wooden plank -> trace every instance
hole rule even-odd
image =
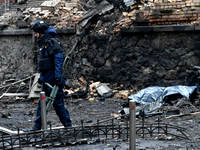
[[[165,119],[168,119],[174,117],[180,117],[188,115],[195,115],[200,114],[200,112],[196,112],[194,113],[184,114],[176,115],[172,115],[168,117],[165,117]]]
[[[2,97],[1,95],[0,98],[0,99],[5,96],[28,96],[28,94],[24,93],[3,93]]]
[[[40,75],[38,72],[35,76],[32,87],[30,93],[28,97],[28,99],[35,98],[39,98],[40,97],[40,93],[39,93],[41,90],[42,89],[38,87],[38,83],[37,82],[40,76]]]
[[[12,85],[14,85],[21,82],[31,78],[35,76],[36,74],[33,75],[26,78],[13,83],[3,86],[0,87],[0,89],[3,88],[8,87]]]

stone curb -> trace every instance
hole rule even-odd
[[[146,32],[170,32],[193,31],[200,31],[200,25],[168,25],[166,26],[139,26],[127,27],[123,27],[119,30],[121,30],[121,33],[129,33]],[[32,30],[30,29],[16,29],[12,30],[6,30],[0,31],[0,35],[28,35],[32,34]],[[74,34],[76,33],[76,29],[74,28],[68,28],[64,29],[56,29],[57,33],[60,34]]]
[[[28,35],[33,34],[33,33],[31,29],[16,29],[12,30],[6,30],[0,31],[0,35]],[[75,34],[76,33],[76,29],[74,28],[69,28],[65,29],[56,29],[57,33],[60,34]]]

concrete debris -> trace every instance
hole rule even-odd
[[[41,19],[41,20],[45,20],[56,28],[69,27],[75,27],[75,24],[79,23],[77,22],[82,16],[83,12],[77,9],[77,3],[73,2],[59,1],[45,1],[38,7],[33,7],[21,9],[22,8],[17,8],[17,10],[10,12],[4,13],[0,20],[1,23],[0,26],[1,29],[9,29],[18,28],[18,23],[22,20],[27,22],[29,26],[24,26],[24,28],[30,28],[31,24],[36,20]],[[12,22],[13,18],[15,18],[16,22]]]
[[[164,134],[158,134],[158,136],[154,139],[161,140],[172,140],[172,136],[168,136]]]
[[[185,98],[183,98],[179,100],[175,106],[180,108],[186,106],[192,107],[192,108],[196,109],[196,107],[195,106],[191,104],[192,103],[186,100],[188,99]]]
[[[100,84],[100,81],[96,82],[95,82],[91,84],[90,85],[90,89],[92,92],[92,90],[97,88]]]
[[[41,12],[41,8],[29,8],[31,9],[27,12],[23,12],[26,13],[27,13],[31,15],[31,14],[34,15],[35,15]]]
[[[128,95],[133,94],[133,91],[135,91],[131,89],[127,90],[124,90],[123,85],[118,86],[116,85],[110,85],[107,83],[101,83],[100,81],[94,82],[92,81],[88,82],[83,78],[81,77],[77,80],[72,80],[74,81],[67,79],[66,85],[68,86],[64,89],[65,95],[65,97],[82,98],[87,98],[90,102],[99,101],[105,101],[105,98],[112,98],[128,100]],[[70,88],[67,88],[68,87]],[[120,96],[117,96],[118,95]]]
[[[126,99],[128,100],[128,96],[130,96],[130,92],[131,94],[130,90],[123,90],[119,91],[116,95],[121,96],[121,98]]]
[[[22,6],[28,4],[27,0],[18,0],[19,7],[16,8],[16,10],[4,13],[2,17],[0,17],[0,29],[2,30],[6,29],[21,28],[30,28],[31,24],[36,20],[41,19],[46,21],[57,29],[61,28],[78,27],[83,28],[89,21],[98,15],[100,16],[106,14],[106,13],[111,15],[113,12],[121,15],[120,21],[112,25],[114,28],[113,33],[119,33],[121,27],[126,27],[138,25],[154,25],[167,24],[165,25],[174,24],[199,24],[199,4],[195,1],[184,0],[174,1],[166,1],[156,0],[152,2],[150,1],[144,1],[118,0],[105,0],[101,1],[93,0],[80,0],[66,1],[62,0],[58,1],[53,0],[45,1],[38,6],[28,7]],[[97,20],[96,27],[98,28],[102,25],[102,21]],[[23,20],[24,22],[20,21]]]
[[[31,89],[29,89],[29,94],[28,99],[38,99],[40,96],[41,89],[41,85],[39,84],[37,83],[39,82],[37,82],[40,76],[40,74],[38,73],[36,73],[34,78],[33,83],[31,87]]]
[[[126,6],[130,6],[132,4],[133,0],[124,0],[124,2]]]
[[[111,91],[111,89],[105,84],[102,85],[97,88],[98,93],[99,93],[102,97],[104,93],[105,94]]]
[[[102,83],[99,81],[95,82],[93,81],[87,82],[82,76],[77,80],[71,80],[70,82],[71,84],[68,83],[68,87],[66,86],[64,90],[65,98],[80,98],[78,99],[84,98],[85,99],[92,103],[99,101],[105,102],[108,97],[114,100],[118,99],[123,100],[127,102],[127,104],[121,104],[122,108],[119,113],[123,115],[125,114],[129,114],[129,106],[128,102],[129,102],[128,96],[132,94],[136,94],[137,90],[131,88],[127,89],[121,83],[120,85],[116,84],[112,85],[107,83]],[[194,99],[191,101],[184,97],[180,99],[176,99],[176,97],[172,98],[173,94],[168,102],[167,100],[164,105],[161,98],[151,103],[143,105],[138,104],[136,108],[137,112],[136,116],[142,115],[140,111],[142,110],[144,115],[142,116],[148,117],[152,116],[165,114],[166,119],[177,116],[190,115],[194,115],[199,113],[196,107],[198,103],[195,103],[196,99]],[[13,98],[14,99],[19,101],[25,99],[19,97],[25,97],[29,96],[28,99],[38,99],[39,96],[34,96],[33,92],[39,93],[40,91],[37,92],[35,88],[39,88],[36,86],[38,75],[39,74],[35,74],[18,81],[14,80],[7,81],[8,84],[6,84],[0,88],[6,90],[6,91],[1,90],[2,94],[1,99],[6,96],[12,97],[12,99],[2,100],[4,104],[11,102]],[[180,112],[177,114],[170,114],[169,110],[178,110],[183,108],[192,109],[184,113]],[[162,108],[169,107],[168,105],[173,105],[173,109],[168,109],[167,108],[168,112],[164,112]],[[9,93],[9,91],[12,87],[15,88],[15,93]],[[23,90],[27,93],[21,93],[21,87],[25,87]],[[75,104],[81,102],[78,100]],[[34,80],[31,79],[34,77]],[[31,80],[28,82],[26,81]],[[195,94],[198,95],[198,93]]]
[[[55,11],[59,6],[59,4],[62,5],[58,2],[60,1],[47,1],[43,2],[40,6],[42,11],[43,10],[49,10],[51,12],[55,12]]]
[[[74,101],[73,105],[72,102],[69,106],[74,108],[70,111],[77,115],[72,119],[79,117],[82,119],[83,115],[85,117],[85,113],[89,115],[88,119],[83,120],[88,123],[93,123],[91,120],[91,115],[95,116],[95,119],[100,117],[99,116],[106,113],[106,118],[100,120],[100,123],[104,121],[108,121],[111,119],[107,119],[108,114],[110,117],[114,118],[118,118],[117,121],[120,121],[119,124],[122,125],[126,123],[123,119],[126,115],[127,114],[129,114],[129,107],[125,108],[120,112],[118,113],[115,111],[106,112],[113,108],[114,104],[122,102],[124,100],[120,100],[118,101],[114,98],[108,98],[104,101],[96,101],[99,99],[95,95],[98,91],[97,89],[102,86],[104,91],[109,92],[107,91],[112,91],[112,90],[121,94],[125,96],[129,95],[131,89],[127,89],[121,85],[112,85],[104,83],[90,81],[92,82],[88,82],[82,77],[77,80],[74,80],[73,86],[72,86],[70,90],[74,93],[75,93],[81,89],[84,90],[85,88],[89,88],[88,89],[86,96],[85,94],[83,100],[80,98],[75,100]],[[4,109],[6,111],[1,111],[1,115],[2,113],[9,117],[9,110],[12,115],[13,119],[17,117],[14,116],[16,111],[17,112],[18,112],[26,117],[32,118],[35,109],[33,106],[29,106],[32,109],[25,112],[18,106],[13,105],[12,107]],[[194,113],[190,113],[190,115],[196,115],[195,117],[191,118],[187,118],[186,114],[184,119],[184,117],[180,117],[186,125],[187,125],[195,129],[198,125],[197,126],[193,124],[193,123],[198,121],[195,120],[191,120],[196,118],[198,115],[199,117],[200,112],[196,112]],[[154,139],[159,140],[168,140],[167,142],[171,140],[172,140],[172,136],[163,134],[158,134],[158,136]],[[71,143],[74,144],[80,144],[84,143],[91,144],[96,142],[94,141],[83,140],[76,143]],[[136,112],[140,111],[144,109],[150,109],[147,107],[145,108],[146,105],[142,105],[139,109],[138,105],[136,108]],[[0,131],[11,134],[15,134],[11,131],[4,129],[0,127]],[[83,102],[92,102],[88,104],[91,105],[95,106],[93,107],[86,107]],[[148,113],[149,118],[148,123],[151,123],[155,118],[151,117]],[[39,145],[36,147],[43,147],[51,145],[50,142],[49,144]],[[109,106],[107,110],[106,111],[102,111],[101,109],[106,106],[107,105]],[[18,123],[21,125],[25,122],[30,122],[23,119],[20,119],[22,123]],[[167,119],[164,121],[172,123],[172,121],[167,118],[161,118],[162,119]],[[176,118],[174,118],[174,122],[178,124],[181,122],[179,120],[178,123]],[[25,85],[26,83],[25,81],[21,82],[17,82],[22,84],[20,85]],[[71,98],[67,99],[71,102],[73,101],[73,99]],[[161,117],[162,117],[162,112],[158,113]],[[136,120],[138,124],[140,120],[137,118]],[[23,106],[27,108],[27,106],[23,104]],[[165,106],[171,108],[170,105]],[[53,121],[51,122],[58,122],[52,119]],[[193,122],[189,125],[188,122]],[[85,101],[85,99],[88,99],[88,101]],[[172,118],[176,116],[170,116]],[[10,119],[6,119],[10,121],[12,120]],[[15,126],[11,128],[16,128]],[[125,102],[127,100],[125,99],[124,99]],[[16,104],[21,105],[21,101],[20,104]],[[164,106],[162,109],[164,110]],[[7,118],[3,118],[1,119],[5,119]],[[56,126],[58,126],[57,123]],[[143,145],[142,142],[141,145]],[[175,102],[174,105],[176,104]],[[154,106],[153,104],[152,107]],[[118,109],[121,107],[117,108]],[[143,148],[146,149],[148,148]]]

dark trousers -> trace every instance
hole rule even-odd
[[[60,87],[59,88],[58,93],[54,101],[53,106],[61,122],[64,126],[71,126],[71,122],[70,118],[69,113],[66,108],[65,108],[63,99],[64,97],[63,90],[63,86],[62,86]],[[41,129],[41,113],[40,98],[38,101],[37,115],[36,113],[35,128],[37,129]],[[42,91],[44,91],[46,96],[49,96],[51,92],[51,89],[45,85],[43,83],[42,87]]]

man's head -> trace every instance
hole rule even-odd
[[[49,24],[48,26],[47,22],[41,20],[37,20],[39,21],[34,22],[31,28],[34,32],[34,34],[36,38],[39,38],[45,34],[45,31],[49,28]]]

